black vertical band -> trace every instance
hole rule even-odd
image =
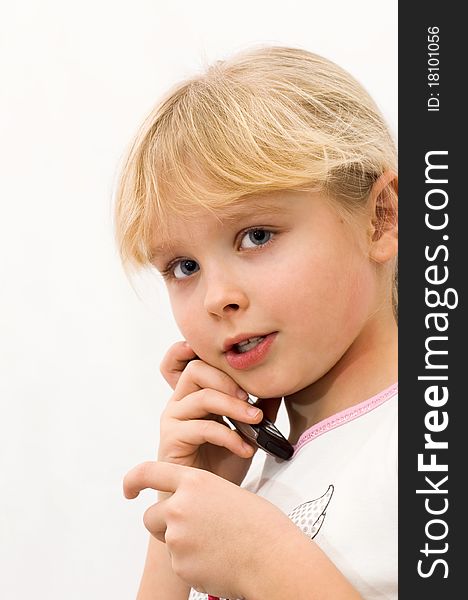
[[[468,238],[467,195],[461,184],[468,171],[466,126],[468,110],[464,96],[467,51],[463,20],[455,3],[430,1],[422,3],[399,3],[399,223],[400,238],[399,267],[399,400],[400,404],[399,489],[399,598],[449,599],[466,596],[464,549],[468,503],[463,491],[468,455],[468,432],[464,432],[464,404],[468,401],[463,374],[468,371],[463,362],[468,352],[465,304],[468,272]]]

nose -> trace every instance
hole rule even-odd
[[[239,280],[225,270],[221,273],[217,269],[217,273],[212,275],[209,280],[206,280],[206,287],[204,305],[208,313],[222,318],[245,309],[249,306],[249,300],[244,287]]]

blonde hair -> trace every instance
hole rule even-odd
[[[303,49],[274,46],[260,46],[241,52],[224,61],[218,61],[204,71],[173,87],[146,119],[131,146],[122,169],[116,194],[115,213],[116,240],[124,267],[143,267],[151,264],[154,239],[167,239],[167,224],[170,213],[186,217],[191,210],[203,207],[213,212],[230,206],[250,195],[288,189],[323,191],[341,202],[342,209],[350,216],[364,208],[373,184],[384,171],[397,171],[397,154],[395,144],[379,109],[366,91],[351,75],[331,61]],[[397,311],[396,259],[393,274],[393,303],[395,315]]]

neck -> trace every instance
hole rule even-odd
[[[367,322],[360,334],[330,371],[309,386],[289,396],[284,399],[290,423],[289,441],[294,444],[304,431],[315,424],[378,393],[397,381],[398,373],[398,329],[391,311],[387,311],[384,315],[380,314]]]

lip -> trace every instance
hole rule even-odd
[[[225,356],[228,363],[232,368],[239,370],[247,369],[253,366],[257,365],[265,359],[276,337],[278,332],[274,332],[264,336],[264,339],[256,346],[250,350],[244,353],[238,353],[231,349],[225,350]],[[249,336],[238,339],[241,341],[250,337],[260,337],[260,334],[252,335],[249,334]],[[232,348],[232,343],[228,347]]]
[[[227,338],[223,346],[223,351],[226,352],[232,349],[232,347],[236,344],[251,338],[260,337],[265,337],[269,335],[268,333],[243,333],[231,338]]]

